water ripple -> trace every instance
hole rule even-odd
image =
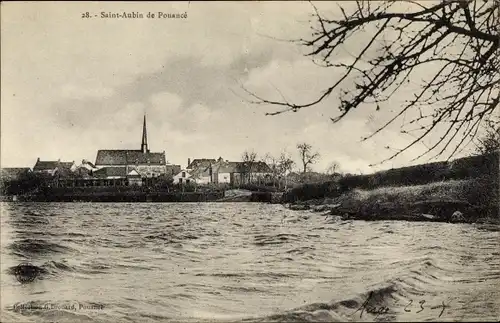
[[[499,226],[435,223],[341,221],[309,212],[292,212],[279,205],[243,203],[176,203],[172,204],[130,203],[3,203],[2,208],[2,302],[6,313],[2,318],[9,321],[63,322],[214,321],[280,322],[309,321],[377,321],[496,320],[500,315],[500,262],[498,248]],[[20,284],[16,278],[17,264],[28,261],[39,273],[37,279],[28,284]],[[80,310],[68,309],[69,304],[83,304]],[[375,310],[386,312],[376,316]]]

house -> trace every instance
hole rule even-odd
[[[251,170],[252,178],[257,179],[261,179],[269,177],[272,177],[273,171],[265,162],[261,161],[259,161],[252,163],[251,168]]]
[[[187,169],[183,169],[177,174],[173,176],[173,184],[183,184],[196,183],[196,180],[190,172],[191,171]]]
[[[212,178],[212,169],[213,165],[217,162],[216,159],[194,159],[192,162],[188,157],[188,165],[186,170],[197,184],[205,184],[214,183],[214,180]]]
[[[208,167],[201,167],[194,169],[190,171],[192,176],[195,180],[197,184],[207,184],[212,183],[212,169],[210,164]]]
[[[249,181],[253,182],[262,180],[263,178],[272,176],[272,171],[266,163],[260,161],[249,164],[242,162],[231,162],[220,157],[216,160],[210,159],[199,159],[197,164],[193,161],[190,165],[201,165],[197,168],[191,167],[191,175],[194,175],[195,169],[197,173],[197,182],[221,184],[239,185]]]
[[[226,161],[219,159],[217,163],[212,166],[212,183],[222,184],[224,183],[228,183],[232,185],[241,183],[241,179],[240,181],[242,170],[241,163],[237,162],[232,162]]]
[[[29,175],[27,174],[31,173],[31,169],[29,168],[1,168],[0,171],[0,179],[2,182],[15,181],[20,179],[24,176]]]
[[[266,163],[261,161],[256,161],[251,163],[247,162],[235,162],[225,161],[220,158],[212,167],[214,183],[228,183],[232,185],[238,185],[250,182],[258,182],[268,177],[272,177],[272,171]]]
[[[161,175],[166,174],[167,168],[165,152],[151,152],[148,148],[146,122],[146,116],[144,116],[141,150],[98,150],[96,158],[95,167],[99,169],[103,168],[124,167],[128,173],[132,170],[134,170],[143,177],[157,177]]]
[[[70,162],[61,162],[60,159],[56,161],[41,161],[40,158],[37,158],[37,162],[33,168],[33,173],[40,173],[47,174],[53,176],[59,173],[65,175],[73,172],[77,169],[74,161]]]

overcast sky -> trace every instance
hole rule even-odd
[[[285,150],[297,158],[296,143],[305,141],[322,155],[314,170],[323,171],[333,161],[337,161],[345,172],[365,172],[404,165],[426,148],[422,143],[393,162],[372,169],[367,165],[378,162],[395,152],[383,148],[389,144],[399,148],[411,139],[399,135],[397,125],[366,142],[360,142],[361,138],[390,116],[401,98],[396,97],[378,113],[369,108],[354,112],[338,124],[332,124],[329,118],[338,116],[338,98],[335,94],[321,104],[298,112],[266,117],[264,112],[273,112],[275,108],[250,104],[241,85],[264,97],[281,98],[301,103],[320,93],[337,76],[327,69],[318,67],[303,55],[307,50],[295,44],[277,39],[296,39],[310,34],[309,15],[314,10],[308,2],[186,3],[77,3],[3,3],[1,13],[1,78],[1,162],[3,167],[33,166],[38,156],[43,160],[75,160],[78,164],[83,158],[95,161],[97,149],[140,149],[143,113],[147,114],[149,147],[151,151],[166,152],[168,162],[186,166],[187,158],[222,158],[237,161],[245,149],[252,149],[261,155],[269,152],[276,155]],[[87,12],[100,16],[100,12],[153,12],[187,13],[187,19],[81,19],[82,13]],[[319,3],[320,10],[334,14],[339,12],[336,3]]]

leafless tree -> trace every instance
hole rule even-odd
[[[253,170],[254,170],[257,159],[257,154],[253,151],[249,151],[247,150],[243,152],[242,157],[243,167],[242,172],[246,178],[247,184],[248,182],[249,184],[252,179]]]
[[[274,187],[276,184],[279,174],[280,176],[280,171],[279,158],[277,158],[273,156],[269,153],[267,153],[262,159],[262,161],[268,165],[270,167],[271,171],[271,175]]]
[[[284,152],[280,155],[279,159],[279,163],[280,175],[284,176],[291,172],[293,167],[295,163],[292,159],[290,155]]]
[[[326,174],[329,175],[335,175],[333,174],[338,173],[340,167],[338,163],[336,162],[331,162],[327,169],[326,170]]]
[[[288,187],[288,175],[292,170],[295,163],[291,157],[286,153],[284,152],[280,154],[279,161],[279,166],[280,176],[284,178],[285,180],[285,191]]]
[[[494,152],[500,150],[500,124],[493,122],[487,122],[484,128],[485,132],[484,136],[477,139],[476,146],[476,152],[479,154],[485,154]]]
[[[329,18],[319,12],[314,5],[312,33],[308,39],[297,39],[298,43],[310,49],[309,55],[315,63],[340,73],[340,77],[329,85],[313,100],[306,102],[292,102],[265,99],[245,89],[254,99],[254,103],[280,106],[279,110],[266,114],[275,115],[290,111],[295,111],[313,106],[329,98],[332,94],[339,93],[340,105],[340,114],[331,119],[335,124],[356,108],[373,106],[376,111],[390,107],[382,106],[396,93],[403,93],[408,99],[394,111],[390,118],[363,140],[367,140],[398,120],[402,122],[401,132],[412,137],[410,143],[398,149],[382,163],[394,158],[437,131],[444,125],[444,133],[427,147],[426,151],[414,159],[430,154],[432,158],[446,154],[450,158],[470,143],[476,136],[481,124],[490,118],[498,108],[500,99],[499,10],[499,1],[469,0],[449,0],[445,1],[407,1],[404,9],[402,2],[390,1],[379,2],[358,1],[351,11],[342,4],[338,5],[343,17],[337,19]],[[345,41],[362,38],[368,28],[375,28],[374,34],[353,56],[352,62],[343,63],[336,60],[343,52]],[[432,71],[415,92],[410,81],[418,69]],[[407,119],[406,114],[414,114]]]
[[[291,157],[286,152],[282,152],[278,158],[268,153],[261,160],[266,163],[270,168],[272,173],[271,174],[273,181],[274,187],[278,182],[278,187],[281,188],[281,180],[285,178],[285,189],[287,185],[286,176],[292,169],[293,165],[295,164]]]
[[[306,173],[307,170],[309,165],[313,164],[319,159],[320,155],[318,152],[312,152],[312,147],[310,144],[304,143],[299,143],[297,146],[298,151],[303,168],[303,173]]]

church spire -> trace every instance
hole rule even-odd
[[[147,137],[146,122],[146,115],[144,115],[143,128],[142,140],[141,149],[142,152],[145,153],[149,152],[147,141]]]

